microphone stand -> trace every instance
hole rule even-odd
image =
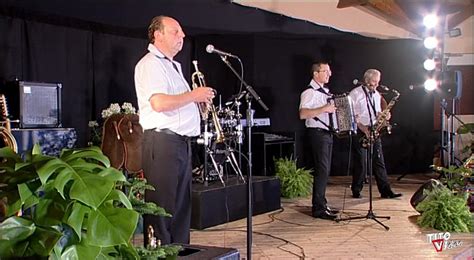
[[[367,169],[369,180],[369,208],[367,214],[364,216],[359,216],[351,217],[336,219],[336,222],[348,220],[359,219],[371,219],[373,220],[382,226],[388,231],[389,227],[385,225],[380,221],[376,218],[390,219],[390,216],[377,216],[373,211],[373,202],[372,189],[373,161],[374,145],[377,140],[375,139],[376,135],[375,126],[373,122],[373,119],[370,106],[369,105],[369,94],[365,91],[366,95],[367,107],[369,114],[369,118],[370,124],[369,133],[367,152],[366,161]]]
[[[221,59],[229,68],[234,74],[242,83],[246,88],[248,93],[246,95],[247,108],[246,113],[247,126],[248,146],[248,170],[247,193],[248,199],[247,204],[248,208],[247,215],[247,259],[251,260],[252,256],[252,228],[253,205],[252,187],[253,189],[252,180],[252,164],[251,137],[253,122],[254,111],[251,107],[252,99],[253,98],[260,104],[265,111],[268,111],[269,109],[261,99],[260,97],[251,86],[247,84],[231,65],[226,56],[222,55],[219,55]],[[236,58],[241,62],[241,61],[237,56]]]

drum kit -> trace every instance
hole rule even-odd
[[[202,130],[200,135],[197,140],[197,144],[203,145],[203,164],[193,170],[194,180],[206,184],[219,178],[221,182],[225,187],[224,177],[224,167],[227,162],[244,183],[245,183],[238,161],[235,155],[235,151],[240,152],[240,147],[242,140],[243,131],[242,131],[240,107],[241,103],[239,100],[246,94],[242,92],[233,97],[223,107],[221,103],[217,108],[212,104],[198,103],[202,121],[201,126]],[[197,61],[193,61],[195,71],[192,75],[192,87],[195,88],[206,86],[204,75],[199,71]]]
[[[199,150],[203,151],[200,156],[199,161],[205,161],[193,169],[194,181],[206,184],[212,181],[220,180],[225,187],[224,173],[230,170],[235,174],[245,183],[240,167],[241,155],[240,149],[243,142],[243,127],[241,123],[242,114],[240,112],[240,101],[236,99],[232,101],[227,102],[225,106],[217,106],[216,109],[217,120],[203,120],[202,129],[202,133],[197,140],[198,144],[202,145]],[[215,126],[216,122],[220,125],[217,127]]]

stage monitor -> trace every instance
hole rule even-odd
[[[460,99],[462,95],[462,75],[461,71],[457,70],[451,70],[449,71],[443,71],[442,76],[442,81],[440,87],[440,95],[442,98],[451,99]]]
[[[0,92],[6,96],[8,109],[12,122],[18,122],[18,128],[48,128],[61,127],[61,95],[62,83],[49,83],[18,81],[14,81],[8,83],[0,89]]]

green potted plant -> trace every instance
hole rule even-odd
[[[473,170],[463,166],[451,166],[447,168],[442,167],[432,166],[435,171],[439,172],[441,177],[438,185],[433,186],[431,190],[426,189],[423,191],[424,199],[416,206],[416,210],[422,214],[417,221],[420,226],[434,228],[443,231],[468,232],[472,231],[472,218],[468,202],[471,195],[469,187],[471,185],[470,181],[473,175]]]
[[[418,204],[416,208],[421,214],[417,221],[420,226],[434,228],[441,231],[470,232],[473,230],[472,225],[472,217],[466,202],[468,194],[464,193],[455,194],[448,188],[442,185],[433,188],[431,191],[425,190],[426,198]]]
[[[276,176],[280,179],[281,191],[281,196],[287,198],[292,198],[311,195],[313,179],[311,173],[313,171],[306,169],[302,168],[298,168],[295,159],[287,158],[277,158],[279,159],[274,159],[275,163],[275,170]]]
[[[0,257],[50,257],[54,259],[91,259],[100,258],[113,259],[117,258],[140,259],[140,253],[149,255],[170,254],[177,254],[178,247],[156,250],[136,249],[131,242],[140,215],[133,207],[128,196],[116,186],[126,183],[125,176],[118,170],[110,166],[110,162],[97,146],[72,150],[63,150],[59,157],[41,155],[39,146],[35,146],[32,151],[23,159],[7,147],[0,149],[0,198],[6,201],[6,219],[0,223]],[[159,207],[151,212],[160,211]]]
[[[468,157],[472,155],[474,150],[474,141],[473,137],[474,129],[474,123],[467,123],[457,127],[459,128],[455,132],[459,135],[468,135],[471,137],[467,139],[467,144],[462,148],[460,152],[460,156],[464,158]]]

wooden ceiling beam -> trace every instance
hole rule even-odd
[[[337,8],[341,8],[339,9],[350,7],[356,7],[358,6],[367,4],[370,1],[368,0],[339,0],[337,6]]]
[[[392,23],[405,29],[416,34],[417,32],[416,26],[413,23],[403,8],[394,0],[369,0],[366,6],[372,8],[377,12],[382,14],[388,22]]]
[[[452,29],[467,19],[471,16],[474,15],[474,9],[472,5],[471,4],[470,8],[465,8],[461,11],[460,12],[455,14],[448,19],[447,29],[450,30]]]

